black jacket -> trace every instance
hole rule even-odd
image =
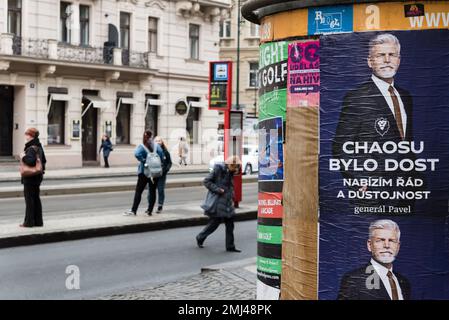
[[[385,170],[385,159],[393,159],[399,161],[407,158],[413,160],[417,157],[413,153],[401,154],[370,153],[346,154],[343,150],[343,144],[348,141],[355,142],[367,142],[370,147],[376,141],[382,146],[386,141],[392,141],[396,143],[413,140],[413,115],[412,98],[407,91],[395,86],[403,103],[407,118],[406,130],[404,140],[401,139],[395,118],[384,97],[374,82],[370,80],[358,88],[351,91],[345,96],[332,147],[333,158],[347,160],[356,159],[359,167],[368,159],[375,159],[379,165],[377,170],[370,172],[365,170],[361,171],[354,171],[352,165],[348,171],[341,170],[343,177],[347,179],[376,178],[380,177],[393,180],[393,187],[369,187],[368,190],[375,191],[385,191],[403,189],[394,187],[397,178],[402,177],[406,179],[410,177],[415,178],[423,178],[414,171],[408,172]],[[357,205],[385,205],[400,206],[409,204],[395,200],[358,200]],[[382,121],[385,126],[381,129],[379,121]],[[361,187],[351,188],[355,191]]]
[[[234,202],[233,204],[234,191],[233,178],[234,174],[228,169],[226,165],[222,164],[216,164],[213,171],[204,179],[204,184],[208,190],[215,193],[220,195],[217,201],[216,212],[207,214],[212,217],[225,218],[230,218],[235,215]],[[219,189],[223,189],[224,193],[222,195],[219,191]]]
[[[378,280],[380,285],[378,289],[369,289],[367,286],[367,279],[370,284],[372,278],[368,279],[368,277],[378,276],[371,264],[369,264],[347,273],[342,278],[338,295],[338,300],[391,300],[385,287],[379,276]],[[404,300],[410,300],[411,296],[411,288],[408,280],[403,276],[395,271],[393,271],[399,283]]]
[[[162,160],[163,175],[169,174],[168,173],[172,166],[172,162],[170,153],[169,152],[167,148],[161,147],[162,150],[164,155],[164,159],[160,159]]]
[[[25,164],[31,167],[37,166],[36,165],[38,153],[41,160],[44,173],[45,171],[45,166],[47,161],[45,155],[43,148],[38,138],[34,138],[36,139],[31,140],[25,144],[24,150],[25,154],[22,160]],[[42,182],[43,178],[42,174],[30,177],[22,177],[22,184],[33,185],[38,185]],[[36,146],[37,148],[37,153],[36,150]]]

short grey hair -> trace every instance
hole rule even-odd
[[[401,50],[401,46],[399,41],[397,37],[392,34],[386,33],[383,34],[380,34],[371,39],[369,43],[369,56],[371,56],[372,51],[374,47],[374,46],[385,43],[391,43],[395,44],[398,48],[399,54]]]
[[[385,219],[381,219],[383,220],[377,220],[371,223],[369,227],[369,238],[372,238],[373,236],[374,231],[378,229],[383,229],[392,230],[396,231],[398,239],[399,241],[401,234],[400,229],[397,223],[391,220]]]

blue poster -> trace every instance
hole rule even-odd
[[[319,171],[320,187],[319,299],[370,300],[449,299],[449,54],[449,30],[427,30],[422,31],[374,32],[326,35],[321,37],[320,156]]]
[[[353,5],[344,5],[340,6],[324,7],[308,8],[308,34],[311,35],[331,33],[335,33],[350,32],[353,30]]]
[[[213,80],[216,81],[227,81],[228,79],[228,63],[216,63],[213,65],[214,69],[214,75]]]
[[[259,122],[259,181],[284,181],[283,154],[283,117],[275,117],[273,118],[265,119]]]

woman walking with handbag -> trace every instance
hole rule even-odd
[[[40,186],[43,180],[43,176],[45,169],[46,160],[44,151],[38,137],[39,137],[39,131],[34,128],[28,128],[25,133],[25,138],[26,142],[24,150],[20,157],[21,163],[20,170],[24,187],[24,196],[26,204],[26,212],[24,222],[19,227],[43,227],[42,206],[40,196]]]
[[[146,162],[149,153],[156,152],[162,161],[163,157],[163,153],[159,145],[155,144],[152,139],[152,130],[145,130],[143,137],[143,143],[138,146],[135,151],[135,158],[139,161],[138,170],[138,178],[136,186],[133,204],[132,208],[123,213],[123,215],[128,216],[136,216],[138,208],[140,204],[142,194],[148,184],[148,186],[152,201],[149,205],[149,208],[146,213],[150,216],[152,215],[152,211],[155,203],[157,182],[158,178],[154,178],[148,177],[145,173],[148,166]]]
[[[201,206],[205,211],[205,215],[209,216],[209,221],[207,225],[196,238],[198,247],[203,248],[203,244],[207,237],[217,229],[221,222],[225,222],[226,232],[226,250],[230,252],[242,252],[235,247],[233,229],[234,231],[234,222],[235,212],[233,199],[234,195],[233,176],[239,172],[241,165],[240,159],[236,156],[228,157],[223,165],[219,163],[214,166],[214,170],[204,179],[204,184],[209,191],[205,203]]]

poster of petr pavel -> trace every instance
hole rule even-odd
[[[319,299],[372,300],[449,299],[449,132],[447,128],[449,119],[449,30],[427,30],[417,31],[372,32],[324,35],[320,39],[321,79],[320,104],[320,195]]]

